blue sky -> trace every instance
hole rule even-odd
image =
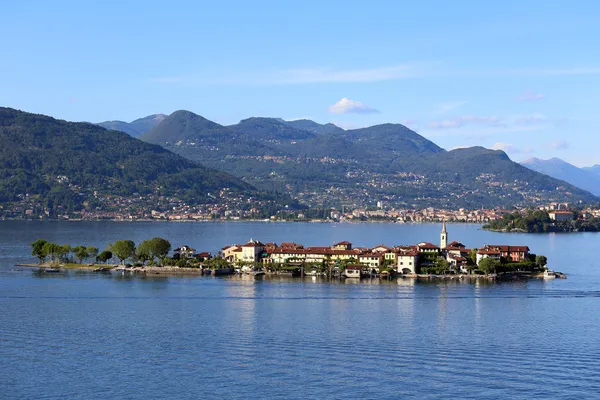
[[[288,119],[309,118],[321,123],[332,122],[346,128],[361,127],[386,122],[403,123],[447,149],[476,145],[504,149],[516,162],[532,157],[560,157],[579,166],[600,163],[600,50],[600,2],[594,1],[426,1],[412,2],[390,1],[148,1],[25,1],[3,3],[0,15],[0,33],[4,39],[0,67],[0,105],[77,121],[131,120],[151,114],[186,109],[227,125],[250,116],[270,116]]]

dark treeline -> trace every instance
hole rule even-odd
[[[563,221],[559,222],[552,220],[549,216],[548,212],[541,210],[528,210],[524,215],[519,212],[504,215],[503,218],[489,223],[483,226],[483,229],[502,231],[519,231],[532,233],[555,232],[596,232],[600,231],[600,221],[596,218],[591,218],[587,220],[582,219],[579,211],[574,211],[574,219],[569,221]]]

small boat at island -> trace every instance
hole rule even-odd
[[[110,270],[110,268],[106,267],[99,267],[94,269],[94,272],[109,272]]]
[[[544,270],[543,279],[555,279],[556,277],[556,273],[553,271],[549,269]]]
[[[362,265],[356,265],[352,266],[352,265],[346,267],[342,274],[342,277],[347,278],[360,278],[361,276]]]
[[[214,270],[213,275],[215,276],[230,275],[235,273],[236,271],[233,269],[235,268],[220,268]]]
[[[249,274],[255,277],[260,276],[266,275],[265,274],[265,272],[261,270],[255,270],[257,271],[253,271]]]
[[[50,268],[45,268],[44,271],[46,273],[57,273],[62,271],[58,268],[54,267],[48,267]]]

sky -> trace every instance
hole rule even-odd
[[[0,105],[74,121],[132,120],[152,114],[186,109],[222,124],[232,124],[252,116],[280,117],[288,120],[306,118],[322,123],[331,122],[348,129],[384,123],[402,123],[446,149],[477,145],[506,151],[513,160],[558,157],[579,166],[600,164],[600,1],[427,1],[206,1],[4,1],[0,15],[0,34],[3,39],[0,60]]]

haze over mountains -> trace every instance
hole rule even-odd
[[[520,163],[533,170],[567,182],[577,187],[588,191],[596,195],[600,195],[600,166],[597,165],[592,167],[579,168],[558,158],[553,158],[546,160],[536,158],[532,158]]]
[[[379,201],[399,206],[477,207],[522,204],[533,204],[550,201],[598,201],[594,196],[567,183],[533,171],[514,162],[503,152],[477,147],[447,151],[401,124],[385,124],[354,130],[344,130],[332,124],[322,125],[310,120],[286,121],[276,118],[249,118],[229,126],[221,125],[189,111],[181,110],[175,112],[140,136],[141,140],[160,145],[187,158],[232,174],[261,189],[289,193],[307,204],[314,206],[349,204],[372,205]]]
[[[119,120],[111,121],[107,121],[96,124],[110,130],[116,130],[124,132],[130,135],[130,136],[137,137],[146,132],[163,120],[168,116],[164,114],[154,114],[146,117],[137,119],[131,122],[117,121]]]

